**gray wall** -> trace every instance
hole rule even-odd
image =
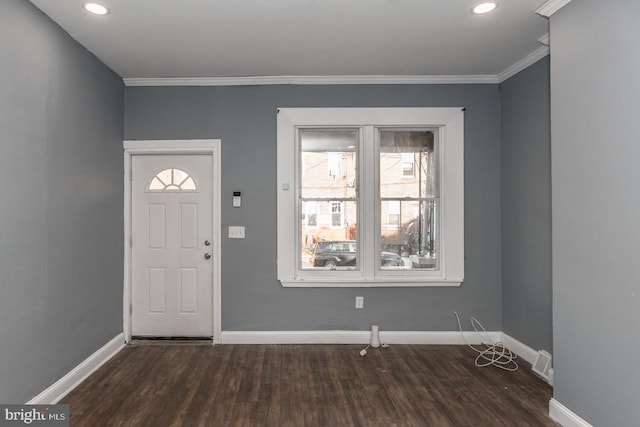
[[[572,1],[551,17],[551,92],[553,244],[554,398],[594,426],[637,426],[640,419],[640,371],[638,367],[640,310],[640,189],[638,118],[640,111],[640,58],[638,43],[640,39],[640,2],[633,0],[600,1],[596,0]]]
[[[27,401],[57,380],[122,330],[123,208],[122,171],[123,84],[118,77],[25,0],[1,0],[0,5],[0,180],[0,319],[0,403],[21,403]]]
[[[551,218],[551,163],[549,77],[549,58],[548,56],[507,80],[500,85],[501,114],[501,216],[502,238],[502,295],[503,331],[534,349],[552,351]]]
[[[125,139],[222,138],[222,223],[223,227],[222,268],[223,330],[368,330],[371,324],[379,324],[382,330],[453,330],[457,328],[453,314],[456,309],[467,325],[471,316],[476,316],[489,330],[501,330],[500,172],[499,155],[499,94],[497,85],[440,85],[285,86],[208,87],[126,87]],[[465,230],[466,279],[461,288],[385,288],[317,289],[283,288],[276,278],[276,107],[341,107],[358,106],[465,106]],[[229,225],[246,225],[246,240],[229,240],[224,236]],[[243,206],[237,210],[231,207],[232,191],[243,191]],[[356,295],[364,296],[364,309],[356,310],[353,303]]]

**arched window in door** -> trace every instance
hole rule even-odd
[[[151,180],[148,186],[148,191],[188,191],[193,192],[197,190],[196,185],[192,177],[186,171],[175,168],[170,168],[162,171],[155,175]]]

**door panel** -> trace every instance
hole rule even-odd
[[[196,249],[197,245],[197,204],[180,204],[180,249]]]
[[[172,336],[209,337],[213,335],[212,273],[211,247],[204,244],[212,239],[212,155],[137,155],[132,157],[132,327],[132,336]]]
[[[193,268],[181,268],[180,275],[180,313],[197,313],[197,270]]]
[[[165,211],[166,207],[165,204],[148,204],[148,247],[150,249],[165,249],[165,238],[166,222]]]
[[[146,285],[148,289],[148,313],[165,313],[166,307],[166,282],[165,278],[166,270],[165,268],[147,268],[147,276],[148,280]]]

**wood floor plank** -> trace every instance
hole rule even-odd
[[[358,356],[362,346],[345,345],[178,345],[156,343],[128,346],[70,393],[61,403],[70,405],[71,425],[75,427],[149,426],[258,427],[351,426],[374,427],[379,426],[490,427],[534,427],[557,426],[547,415],[552,389],[534,375],[526,363],[517,372],[506,372],[493,367],[479,368],[474,365],[475,353],[465,346],[396,345],[387,348],[370,349],[365,357]]]

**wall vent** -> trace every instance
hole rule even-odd
[[[544,378],[544,379],[549,380],[549,372],[551,368],[551,364],[552,358],[551,354],[543,350],[539,351],[535,360],[532,366],[532,371]]]

